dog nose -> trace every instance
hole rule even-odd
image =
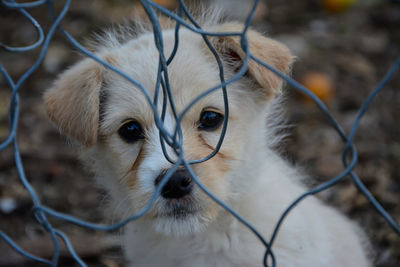
[[[170,178],[166,184],[163,187],[161,191],[161,195],[165,198],[170,199],[176,199],[181,198],[187,195],[192,191],[193,183],[189,173],[184,169],[178,169]],[[159,175],[155,181],[155,185],[157,186],[165,175],[165,171],[163,173]]]

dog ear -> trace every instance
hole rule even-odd
[[[263,36],[259,33],[253,30],[249,29],[246,34],[248,41],[249,49],[250,53],[264,62],[271,65],[284,74],[288,73],[292,63],[293,58],[288,48],[282,44],[269,38]],[[282,83],[282,79],[277,76],[263,66],[250,59],[248,65],[248,75],[258,83],[263,89],[262,93],[266,100],[281,92]],[[228,36],[226,37],[210,37],[211,40],[216,49],[223,55],[223,58],[228,58],[230,62],[241,61],[245,58],[245,53],[241,47],[239,36]],[[223,24],[218,27],[216,32],[242,32],[245,25],[238,23],[232,22],[230,23]],[[235,69],[238,69],[237,64]]]
[[[62,132],[78,141],[86,147],[92,146],[97,140],[97,135],[99,120],[99,113],[100,91],[102,83],[101,65],[90,59],[85,59],[65,72],[57,79],[52,87],[45,92],[44,99],[48,114],[52,121],[56,123]]]

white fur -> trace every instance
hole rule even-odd
[[[281,214],[292,201],[307,190],[300,182],[304,177],[271,149],[279,139],[275,134],[274,120],[279,99],[263,98],[257,78],[249,77],[228,86],[230,113],[227,133],[221,151],[227,158],[219,155],[209,161],[193,167],[198,179],[218,197],[246,219],[268,240]],[[125,256],[132,266],[261,266],[265,248],[255,235],[197,188],[192,193],[194,214],[181,219],[164,216],[166,202],[160,196],[148,214],[126,226],[122,237]],[[86,157],[91,159],[97,180],[110,194],[112,199],[111,208],[123,219],[144,208],[155,189],[154,180],[163,171],[173,165],[165,159],[161,149],[158,130],[154,123],[152,111],[141,91],[127,81],[111,71],[102,68],[102,79],[106,80],[104,90],[107,97],[98,132],[102,139],[86,150]],[[273,250],[278,266],[371,266],[364,249],[366,242],[357,227],[337,211],[313,197],[309,197],[298,205],[287,217],[273,245]],[[196,96],[219,83],[218,69],[213,58],[200,36],[183,29],[180,34],[180,45],[177,55],[169,67],[169,77],[178,113]],[[115,41],[106,48],[100,49],[99,56],[110,59],[119,68],[141,83],[153,97],[158,64],[158,53],[155,48],[152,33],[144,33],[138,37],[118,46]],[[199,101],[188,113],[182,122],[184,154],[189,160],[196,159],[204,148],[196,140],[198,134],[210,146],[214,148],[219,138],[220,130],[212,132],[199,132],[195,125],[203,108],[213,107],[223,111],[222,94],[220,90]],[[146,139],[133,144],[126,144],[118,135],[118,128],[126,118],[133,118],[141,122],[145,131]],[[166,56],[171,53],[174,41],[174,30],[165,30],[163,34]],[[262,38],[261,43],[279,54],[283,46]],[[164,127],[173,132],[175,123],[169,107]],[[225,65],[227,79],[235,74],[235,70]],[[141,158],[136,169],[132,169],[141,152]],[[168,148],[169,154],[176,159],[172,149]],[[262,55],[263,49],[251,52]],[[265,91],[280,88],[264,88]],[[287,68],[288,63],[282,63]]]

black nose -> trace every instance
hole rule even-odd
[[[161,195],[165,198],[170,199],[176,198],[181,198],[187,195],[192,191],[193,183],[189,173],[184,169],[178,169],[170,178],[166,184],[163,187],[161,191]],[[156,187],[160,182],[164,176],[166,172],[162,172],[157,178],[155,182]]]

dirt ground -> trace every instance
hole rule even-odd
[[[330,1],[311,1],[271,0],[263,3],[253,27],[287,44],[297,57],[292,73],[295,80],[314,87],[314,77],[318,77],[316,92],[323,98],[329,110],[348,134],[360,106],[400,55],[400,1],[368,0],[357,2],[341,11],[321,3]],[[90,171],[79,162],[75,148],[62,136],[48,120],[41,99],[41,95],[58,73],[80,58],[78,53],[60,34],[56,34],[52,41],[43,64],[23,85],[20,91],[20,114],[18,136],[19,146],[27,177],[38,194],[42,203],[56,210],[67,213],[92,222],[105,222],[101,212],[106,200],[106,195],[93,184]],[[354,142],[359,152],[358,164],[355,171],[369,189],[396,221],[400,224],[400,125],[398,117],[400,113],[400,72],[397,72],[372,103],[361,123]],[[294,89],[288,85],[285,89],[287,113],[288,134],[279,150],[294,163],[300,166],[313,177],[310,185],[315,185],[334,177],[342,171],[341,155],[344,148],[342,141],[315,105],[307,100]],[[53,252],[49,236],[32,218],[32,199],[19,181],[11,147],[0,152],[0,229],[33,254],[50,258]],[[400,266],[400,238],[389,226],[348,179],[319,195],[360,223],[370,237],[375,252],[376,266],[385,267]],[[80,42],[85,42],[92,33],[128,17],[137,6],[128,0],[109,1],[103,0],[73,1],[69,11],[61,25]],[[118,241],[113,234],[86,230],[52,218],[51,223],[70,237],[77,251],[90,266],[122,266]],[[0,4],[0,42],[15,45],[31,43],[36,37],[36,33],[26,20],[16,12],[10,11]],[[0,62],[14,79],[18,78],[33,64],[39,53],[39,49],[26,53],[10,53],[0,49]],[[4,141],[9,132],[8,119],[8,104],[10,92],[3,77],[0,77],[0,140]],[[0,240],[0,266],[38,266],[14,253],[4,242]],[[45,6],[29,10],[47,32],[51,21]],[[240,11],[246,10],[246,1],[235,1],[235,6],[231,4],[229,12],[238,19],[244,18]],[[75,266],[63,247],[61,253],[61,266]],[[159,1],[173,6],[175,1]],[[63,1],[58,1],[60,7]]]

